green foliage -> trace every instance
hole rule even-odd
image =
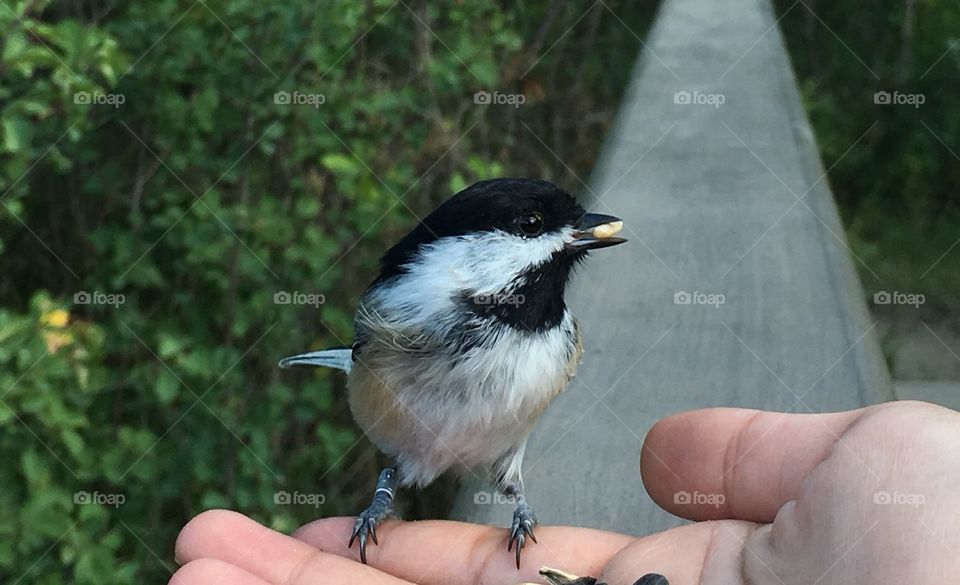
[[[916,1],[889,3],[867,10],[856,3],[776,1],[782,23],[826,166],[831,167],[830,180],[848,230],[851,246],[860,259],[861,278],[867,291],[897,290],[923,294],[937,309],[955,312],[960,299],[960,199],[960,94],[957,90],[960,65],[960,4]],[[875,103],[875,92],[924,96],[920,105]]]
[[[111,3],[2,0],[0,14],[0,271],[0,517],[0,581],[48,584],[161,582],[172,568],[172,544],[179,527],[200,510],[220,506],[236,508],[284,531],[316,516],[356,512],[375,477],[376,457],[349,419],[339,375],[278,372],[276,359],[310,347],[350,344],[355,298],[375,273],[377,255],[438,201],[477,179],[506,174],[550,176],[575,189],[578,183],[530,132],[540,137],[578,173],[585,173],[606,131],[654,6],[613,1],[591,8],[541,0],[507,11],[485,2],[282,2],[161,0]],[[525,106],[475,105],[474,92],[524,93]],[[323,494],[322,506],[277,504],[282,493]],[[281,292],[323,295],[317,306],[275,303]]]

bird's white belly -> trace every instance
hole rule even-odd
[[[431,356],[393,360],[371,356],[367,369],[360,363],[351,375],[351,405],[358,422],[368,435],[385,453],[397,458],[403,483],[426,484],[448,469],[463,470],[488,468],[521,448],[534,423],[549,403],[564,387],[573,374],[578,358],[576,333],[572,318],[568,315],[560,327],[538,334],[523,333],[504,327],[498,340],[488,346],[474,348],[457,359]],[[392,402],[392,413],[382,417],[384,402]],[[369,400],[372,386],[372,394],[381,394],[374,401]]]

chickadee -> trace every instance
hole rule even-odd
[[[337,348],[291,356],[279,362],[280,367],[328,367],[346,370],[349,406],[361,430],[396,463],[381,472],[369,507],[358,516],[348,547],[358,540],[361,560],[365,563],[368,536],[377,545],[377,524],[394,513],[393,502],[398,486],[425,486],[445,471],[482,469],[491,473],[499,490],[516,503],[507,548],[516,547],[517,568],[527,536],[536,543],[533,528],[538,522],[522,491],[521,464],[528,436],[538,417],[574,376],[583,350],[577,324],[564,302],[564,291],[572,270],[590,250],[617,245],[627,240],[616,236],[623,222],[614,216],[586,213],[571,195],[547,181],[528,179],[498,179],[479,182],[452,196],[382,256],[379,275],[363,293],[355,317],[355,341],[352,348]]]

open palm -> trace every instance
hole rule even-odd
[[[841,413],[797,415],[735,409],[710,409],[679,414],[659,422],[646,437],[640,466],[647,491],[665,510],[699,522],[641,538],[582,528],[542,526],[536,531],[539,543],[526,548],[519,573],[505,550],[506,536],[504,529],[448,521],[386,522],[379,531],[381,544],[369,550],[369,566],[362,565],[345,543],[355,521],[351,518],[322,519],[303,526],[292,536],[277,533],[235,512],[217,510],[200,514],[183,529],[176,546],[177,560],[184,565],[172,578],[170,584],[297,585],[328,583],[463,585],[538,582],[537,570],[542,564],[580,575],[592,575],[611,585],[630,585],[645,573],[663,573],[673,585],[823,585],[835,583],[908,584],[956,582],[960,565],[960,414],[928,404],[901,402]]]

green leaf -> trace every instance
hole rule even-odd
[[[358,160],[351,155],[335,154],[329,154],[321,157],[321,164],[335,174],[342,175],[352,175],[357,174],[362,167]]]
[[[174,400],[179,392],[181,384],[177,378],[171,373],[165,369],[162,369],[156,379],[154,386],[154,393],[160,402],[160,404],[168,405]]]
[[[0,125],[2,125],[3,139],[3,150],[7,152],[15,153],[26,148],[31,141],[32,133],[32,127],[27,120],[17,117],[4,117]]]

